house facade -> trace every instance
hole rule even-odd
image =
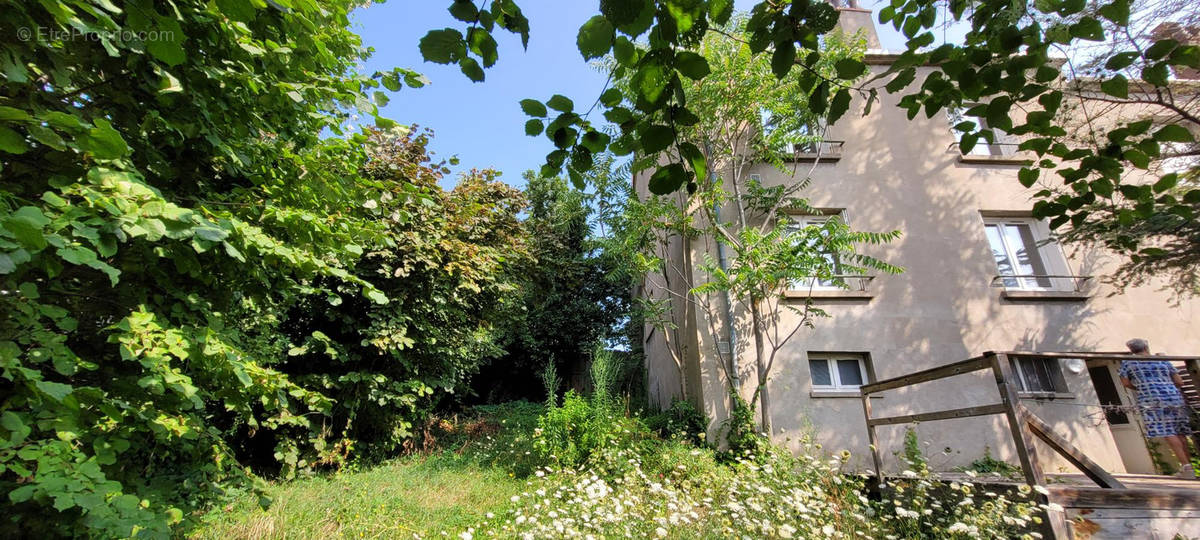
[[[1111,274],[1119,259],[1097,247],[1056,244],[1045,222],[1032,218],[1032,192],[1016,181],[1023,159],[1012,140],[979,145],[968,154],[960,152],[950,126],[958,121],[954,111],[910,119],[896,104],[901,95],[881,94],[870,115],[860,116],[861,103],[851,104],[851,112],[826,130],[820,156],[800,157],[794,172],[783,173],[765,163],[748,171],[766,186],[793,183],[810,176],[811,184],[802,194],[820,214],[794,217],[801,224],[837,216],[857,231],[902,231],[899,239],[863,252],[905,269],[901,274],[846,279],[850,289],[815,283],[799,284],[782,302],[801,306],[810,301],[829,315],[795,335],[781,351],[767,383],[771,398],[772,439],[798,449],[804,440],[819,443],[824,452],[850,451],[852,465],[866,471],[871,461],[859,386],[995,351],[1067,352],[1123,350],[1128,338],[1146,338],[1155,353],[1200,354],[1200,300],[1178,301],[1154,282],[1119,292],[1100,277]],[[698,265],[708,256],[717,261],[724,255],[712,238],[673,238],[663,241],[664,272],[648,276],[639,294],[669,302],[670,325],[647,325],[643,334],[651,401],[662,408],[683,396],[709,416],[709,438],[716,440],[729,413],[728,380],[718,350],[738,356],[738,364],[752,367],[754,348],[745,313],[703,310],[685,299],[691,287],[703,280]],[[1114,365],[1081,361],[1017,360],[1012,365],[1020,380],[1022,402],[1063,437],[1111,472],[1154,473],[1154,457],[1141,434],[1138,415],[1103,410],[1103,404],[1133,404],[1133,396],[1119,384]],[[912,426],[932,467],[948,470],[987,456],[1017,464],[1003,416],[951,419]],[[996,403],[998,394],[989,372],[928,383],[872,399],[873,416],[894,416]],[[867,30],[872,73],[883,73],[894,56],[880,51],[868,11],[842,7],[844,28]],[[896,470],[906,425],[881,427],[879,445],[888,468]],[[1053,450],[1037,448],[1047,471],[1074,469]],[[757,382],[752,371],[741,375],[740,386],[748,398]],[[795,313],[780,308],[779,324],[788,328]],[[634,181],[645,194],[645,177]]]

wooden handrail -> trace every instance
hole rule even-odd
[[[990,364],[985,355],[974,358],[920,371],[904,376],[888,379],[860,387],[860,392],[864,395],[875,393],[897,388],[940,379],[981,370],[987,368]]]
[[[1044,473],[1033,447],[1033,439],[1039,439],[1078,468],[1102,488],[1125,489],[1124,485],[1084,453],[1054,431],[1051,427],[1022,405],[1009,357],[1138,361],[1184,361],[1191,374],[1200,380],[1200,356],[1151,356],[1117,353],[1023,352],[996,352],[988,351],[981,356],[861,386],[860,391],[876,475],[882,481],[882,461],[876,430],[878,426],[999,414],[1006,415],[1019,460],[1027,482],[1036,485],[1044,485]],[[1000,403],[906,415],[872,418],[870,398],[871,394],[988,369],[992,370],[1000,397]]]

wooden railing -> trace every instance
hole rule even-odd
[[[1200,380],[1200,357],[1188,356],[1153,356],[1105,353],[988,352],[978,357],[861,386],[861,395],[875,471],[878,478],[883,481],[883,468],[876,430],[877,426],[1002,414],[1006,416],[1025,480],[1031,485],[1045,485],[1043,469],[1033,448],[1034,438],[1039,439],[1078,468],[1101,488],[1124,489],[1124,485],[1067,440],[1054,432],[1052,428],[1020,403],[1019,391],[1009,358],[1041,358],[1059,361],[1067,359],[1121,361],[1183,361],[1194,380]],[[992,371],[1001,402],[994,404],[887,417],[872,417],[870,398],[874,394],[989,369]]]

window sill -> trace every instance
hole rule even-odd
[[[784,162],[808,162],[835,163],[839,161],[842,156],[840,151],[830,151],[832,152],[814,153],[805,152],[791,155],[784,158]]]
[[[810,393],[810,398],[862,398],[860,390],[834,390],[812,390]],[[877,399],[882,396],[872,396],[872,399]]]
[[[995,164],[1018,165],[1025,165],[1032,164],[1033,160],[1027,157],[1020,155],[991,155],[959,154],[958,162],[966,164]]]
[[[1011,301],[1053,301],[1084,302],[1091,296],[1087,293],[1078,291],[1029,290],[1005,290],[1000,293],[1000,298]]]
[[[873,292],[866,291],[839,290],[789,290],[784,293],[784,298],[807,299],[838,299],[861,300],[870,300],[875,296]]]

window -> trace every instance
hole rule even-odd
[[[788,226],[789,234],[801,231],[808,227],[823,227],[832,219],[842,219],[840,214],[830,214],[826,215],[801,215],[793,216],[793,223]],[[791,283],[789,288],[793,290],[841,290],[842,288],[836,280],[831,277],[821,278],[814,277],[805,279],[796,280]],[[841,266],[836,253],[825,253],[823,254],[834,276],[841,274]],[[822,231],[822,235],[827,234]]]
[[[760,122],[764,138],[772,138],[779,130],[784,129],[777,138],[776,151],[787,154],[795,152],[800,153],[817,153],[820,143],[811,141],[820,138],[823,130],[819,125],[795,120],[789,120],[774,115],[766,109],[760,109]],[[797,142],[805,138],[810,142]]]
[[[865,355],[849,353],[809,353],[809,365],[813,391],[855,391],[868,381]]]
[[[972,156],[1001,156],[1007,154],[1006,149],[1016,149],[1010,145],[1014,140],[1008,135],[1000,131],[992,129],[994,143],[989,143],[984,139],[980,139],[977,144],[964,154]],[[961,131],[953,128],[964,122],[974,123],[974,128],[967,131],[991,129],[984,117],[972,115],[966,112],[975,105],[971,105],[947,110],[952,133],[956,139],[960,138]]]
[[[1011,357],[1010,362],[1017,379],[1019,392],[1038,394],[1048,394],[1069,393],[1057,358],[1024,357]]]
[[[1040,222],[1031,218],[994,218],[985,220],[985,231],[998,272],[1005,288],[1021,290],[1057,290],[1063,288],[1074,289],[1074,281],[1069,278],[1053,278],[1052,274],[1067,275],[1065,258],[1055,243],[1047,241],[1048,232]]]

